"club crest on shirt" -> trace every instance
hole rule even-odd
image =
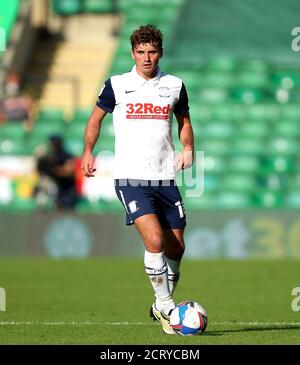
[[[170,89],[167,87],[160,87],[158,88],[159,92],[159,96],[162,97],[170,97]]]
[[[134,200],[128,203],[128,207],[130,211],[131,215],[132,214],[139,210],[139,208],[137,204],[137,202],[138,201]]]

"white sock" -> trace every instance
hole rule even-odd
[[[169,288],[171,295],[172,295],[175,289],[180,278],[180,273],[179,269],[181,261],[176,261],[169,258],[165,256],[165,260],[167,264],[168,270],[168,278]]]
[[[165,259],[164,252],[156,253],[152,253],[145,250],[144,261],[145,266],[145,270],[148,276],[153,288],[155,292],[156,300],[155,305],[158,310],[163,310],[167,315],[175,306],[172,296],[169,289],[168,276],[168,272],[167,265]]]

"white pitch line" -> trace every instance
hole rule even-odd
[[[99,326],[103,325],[122,326],[141,326],[158,325],[158,322],[119,322],[98,322],[84,321],[80,322],[72,321],[68,322],[64,321],[52,321],[54,322],[48,321],[0,321],[0,326],[28,325],[39,326],[37,325],[54,326]],[[208,322],[209,325],[234,326],[234,325],[245,326],[254,326],[252,327],[259,326],[300,326],[300,322],[259,322],[255,321],[251,322],[220,322],[214,321],[216,322]]]

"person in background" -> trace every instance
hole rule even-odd
[[[37,170],[39,173],[42,180],[44,178],[49,179],[56,185],[55,199],[56,207],[59,209],[73,209],[77,202],[78,196],[77,198],[75,179],[75,158],[65,149],[62,137],[58,135],[52,135],[49,137],[50,147],[49,152],[44,154],[37,159]],[[49,187],[52,184],[48,184]]]
[[[4,96],[3,100],[0,101],[0,123],[11,122],[15,122],[19,121],[24,123],[24,129],[31,130],[33,125],[34,103],[32,99],[29,95],[22,94],[20,90],[20,80],[17,74],[9,74],[6,79],[5,85]]]

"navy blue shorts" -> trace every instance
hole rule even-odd
[[[124,179],[115,179],[115,186],[116,194],[126,210],[126,225],[130,225],[134,223],[134,220],[141,216],[148,214],[156,214],[163,228],[183,228],[186,224],[186,217],[182,198],[175,181],[173,180],[146,180]]]

